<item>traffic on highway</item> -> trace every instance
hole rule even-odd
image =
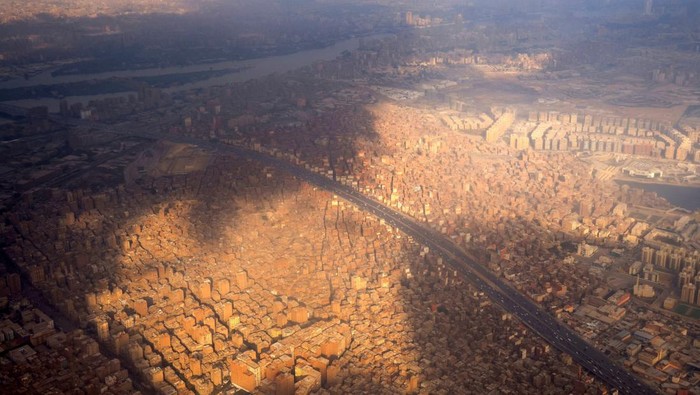
[[[296,177],[333,193],[358,207],[362,210],[380,218],[442,256],[447,264],[505,310],[516,316],[529,328],[559,350],[570,355],[575,361],[610,387],[624,394],[636,395],[657,394],[654,390],[622,367],[616,364],[570,329],[542,309],[532,301],[499,278],[461,248],[435,231],[407,216],[363,194],[324,175],[312,171],[279,158],[243,147],[225,144],[217,141],[207,141],[185,136],[147,132],[137,136],[155,139],[166,139],[174,142],[190,144],[217,151],[227,152],[243,158],[254,160],[266,165],[288,172]]]

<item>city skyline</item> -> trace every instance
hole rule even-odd
[[[28,4],[5,0],[9,11],[0,15],[0,149],[1,249],[0,284],[0,375],[12,393],[56,392],[174,394],[248,393],[279,394],[394,393],[689,394],[700,392],[700,179],[700,48],[697,4],[681,0],[556,1],[240,1],[105,1],[49,0]]]

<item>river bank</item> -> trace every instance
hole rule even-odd
[[[700,210],[700,186],[692,185],[667,184],[655,182],[646,182],[623,180],[618,179],[616,182],[621,185],[626,185],[651,192],[655,192],[659,196],[664,198],[675,206],[683,208],[690,211]]]
[[[169,82],[173,85],[163,90],[170,93],[179,91],[225,85],[230,83],[241,82],[274,74],[281,74],[311,65],[317,62],[333,60],[345,52],[353,51],[359,48],[361,40],[378,39],[394,35],[390,33],[379,33],[369,36],[346,39],[325,47],[306,50],[293,53],[239,61],[232,61],[184,66],[130,70],[91,74],[52,76],[53,70],[48,70],[28,80],[17,79],[0,83],[0,90],[20,88],[37,88],[43,85],[57,85],[74,83],[88,84],[92,81],[123,79],[138,79],[168,76]],[[99,91],[92,91],[88,94],[64,95],[60,98],[52,97],[19,98],[5,101],[5,103],[23,107],[47,106],[51,112],[58,112],[60,100],[65,99],[71,103],[80,102],[86,104],[91,100],[125,96],[134,91],[114,93]],[[209,72],[204,78],[192,78],[193,74],[200,77]]]

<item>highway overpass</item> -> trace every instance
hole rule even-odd
[[[299,179],[331,192],[402,231],[418,242],[429,247],[432,251],[441,255],[446,263],[505,310],[517,317],[534,332],[559,350],[570,355],[573,359],[611,388],[619,390],[622,394],[637,395],[657,394],[657,392],[627,370],[612,361],[605,355],[583,339],[574,331],[560,322],[486,268],[467,252],[439,233],[412,218],[393,209],[363,194],[324,175],[319,174],[285,160],[240,146],[230,145],[211,140],[203,140],[187,136],[140,130],[127,122],[122,124],[110,126],[90,123],[91,127],[113,133],[156,140],[162,139],[179,143],[190,144],[215,151],[230,153],[242,158],[247,158],[292,174]],[[86,124],[78,120],[74,123]]]

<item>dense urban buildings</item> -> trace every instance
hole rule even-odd
[[[0,200],[0,378],[8,393],[307,394],[359,393],[700,394],[700,57],[698,5],[681,0],[555,1],[373,1],[243,2],[207,1],[45,1],[12,4],[2,15],[0,51]]]

